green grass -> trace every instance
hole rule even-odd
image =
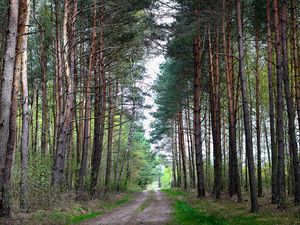
[[[172,222],[172,224],[185,225],[195,225],[199,224],[204,225],[225,225],[229,224],[225,221],[217,217],[210,215],[208,215],[195,209],[189,204],[185,201],[177,200],[173,205],[174,210],[173,213],[174,218]]]
[[[83,221],[88,219],[92,219],[99,216],[100,215],[102,214],[99,212],[93,212],[88,214],[76,216],[72,218],[71,217],[70,224],[78,224]]]
[[[188,193],[183,191],[172,189],[162,189],[162,193],[163,191],[167,196],[172,198],[182,196],[188,196]]]
[[[197,199],[198,200],[190,200],[194,208],[198,211],[204,212],[209,215],[213,215],[219,218],[226,220],[231,225],[271,225],[293,225],[300,224],[299,215],[296,209],[296,214],[293,208],[287,210],[282,212],[276,210],[276,206],[272,205],[268,203],[263,203],[259,213],[252,214],[249,210],[249,203],[239,204],[232,200],[217,201],[210,199],[205,199],[201,200]]]
[[[300,207],[296,207],[292,205],[285,211],[278,211],[275,206],[270,204],[267,198],[265,199],[260,199],[261,206],[259,213],[254,214],[249,212],[249,201],[239,205],[235,200],[226,199],[218,201],[210,198],[200,199],[195,198],[195,193],[184,192],[172,189],[174,190],[163,190],[172,201],[173,213],[173,218],[172,225],[192,225],[196,224],[207,225],[276,225],[300,225]]]

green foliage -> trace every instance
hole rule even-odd
[[[175,60],[170,59],[165,62],[161,67],[161,72],[158,77],[153,88],[156,95],[155,102],[158,108],[156,112],[152,113],[152,114],[156,120],[151,125],[153,129],[152,134],[151,132],[152,141],[156,142],[163,139],[165,135],[169,135],[173,125],[173,120],[178,112],[183,108],[185,101],[186,97],[190,96],[191,92],[191,77],[186,75],[190,74],[186,70],[186,68],[190,68],[185,61]]]
[[[163,174],[161,178],[161,184],[163,189],[167,189],[171,187],[172,173],[172,169],[169,167],[165,167],[163,171]]]
[[[141,130],[137,130],[134,136],[133,142],[134,140],[133,149],[133,159],[132,172],[136,171],[137,173],[132,174],[133,176],[133,182],[142,187],[143,188],[152,183],[156,177],[157,173],[155,169],[158,164],[159,163],[156,155],[152,152],[151,153],[151,148],[149,142],[145,139],[144,134]]]

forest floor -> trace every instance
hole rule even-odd
[[[249,209],[249,199],[245,196],[244,203],[237,203],[237,199],[231,198],[224,193],[221,200],[215,200],[211,195],[203,199],[196,199],[196,192],[185,192],[175,189],[164,190],[163,191],[171,201],[172,211],[170,225],[246,225],[300,225],[300,207],[293,204],[291,198],[287,203],[286,210],[278,210],[276,205],[270,203],[270,197],[268,196],[259,199],[259,203],[260,209],[259,213],[251,213]]]
[[[300,206],[294,206],[292,199],[288,199],[286,210],[278,210],[275,204],[270,204],[270,197],[266,196],[259,199],[260,212],[255,214],[249,212],[249,206],[250,203],[246,193],[244,195],[244,203],[237,203],[235,198],[231,198],[225,193],[222,194],[222,199],[217,201],[213,197],[208,195],[203,199],[197,199],[195,191],[186,192],[176,189],[170,189],[166,190],[156,190],[140,192],[133,192],[118,194],[108,194],[105,198],[95,199],[79,202],[73,200],[66,201],[60,197],[60,204],[53,207],[41,209],[28,214],[15,212],[14,217],[8,220],[0,220],[0,225],[70,225],[74,224],[89,225],[136,225],[140,224],[147,225],[300,225]]]
[[[88,199],[79,201],[75,201],[75,194],[67,194],[54,197],[50,199],[43,204],[40,203],[36,204],[31,208],[30,213],[25,213],[20,211],[16,205],[18,204],[15,202],[14,206],[13,214],[11,218],[3,219],[0,218],[0,225],[68,225],[79,224],[84,221],[97,217],[100,215],[104,215],[126,204],[139,196],[141,194],[134,191],[135,192],[128,192],[116,194],[117,193],[111,194],[112,193],[93,199]],[[56,201],[52,200],[56,198]]]
[[[170,217],[171,211],[170,202],[164,193],[158,190],[154,191],[146,191],[139,193],[137,197],[132,201],[118,208],[113,211],[102,216],[82,223],[82,225],[136,225],[140,224],[147,225],[162,225],[169,224]]]

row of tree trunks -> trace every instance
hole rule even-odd
[[[89,67],[85,85],[85,94],[84,99],[85,97],[84,110],[84,121],[82,149],[81,154],[82,154],[81,159],[81,164],[79,172],[78,186],[78,190],[81,194],[84,190],[84,179],[87,165],[88,153],[90,141],[90,137],[91,109],[91,89],[90,87],[93,75],[93,73],[95,70],[96,55],[97,31],[96,32],[97,24],[97,9],[96,2],[94,2],[93,11],[93,19],[92,26],[93,28],[91,38],[91,48],[89,58]]]
[[[274,101],[274,97],[273,90],[274,92],[273,72],[272,61],[273,63],[272,42],[271,20],[271,7],[270,0],[267,0],[267,36],[268,58],[268,76],[269,98],[269,106],[270,128],[271,149],[272,153],[272,172],[271,189],[272,195],[271,199],[272,203],[276,203],[276,199],[278,194],[277,183],[277,159],[278,161],[277,149],[275,145],[275,124]]]
[[[251,205],[251,212],[257,212],[259,209],[257,195],[257,186],[255,172],[254,164],[253,149],[252,136],[250,124],[249,96],[247,89],[247,84],[245,72],[244,57],[244,50],[242,22],[241,4],[241,0],[236,0],[237,10],[237,15],[238,37],[239,63],[239,72],[241,83],[242,101],[244,117],[244,125],[246,141],[246,151],[248,164],[249,176],[250,185]]]
[[[225,69],[227,86],[228,104],[229,132],[229,180],[230,178],[229,185],[229,192],[232,197],[236,193],[238,196],[238,201],[242,202],[241,186],[240,181],[240,177],[238,167],[237,150],[237,146],[236,142],[237,138],[236,131],[236,111],[234,93],[234,76],[232,63],[231,40],[231,23],[226,21],[225,17],[227,10],[228,12],[229,4],[227,0],[223,0],[223,11],[224,11],[222,23],[223,42],[224,54]]]
[[[118,80],[116,81],[115,90],[113,90],[113,86],[114,84],[112,81],[112,77],[110,77],[110,81],[108,89],[108,95],[109,93],[108,100],[109,98],[108,107],[108,113],[109,117],[108,126],[108,131],[107,158],[106,162],[107,162],[106,167],[105,186],[106,190],[110,189],[111,179],[112,157],[113,142],[114,132],[114,127],[115,107],[115,100],[117,96],[118,90]]]
[[[42,104],[42,121],[41,142],[41,147],[42,155],[45,156],[45,155],[48,151],[49,142],[48,141],[49,125],[48,114],[47,85],[47,65],[48,61],[45,42],[45,34],[44,27],[40,25],[41,34],[40,55],[41,73],[42,77],[41,78],[42,98],[43,99]]]
[[[300,170],[299,166],[298,147],[296,135],[295,119],[294,104],[291,93],[290,86],[289,70],[288,57],[287,34],[287,0],[283,0],[281,8],[281,31],[282,53],[282,77],[284,85],[285,98],[286,102],[288,118],[288,124],[289,144],[291,152],[291,156],[293,161],[294,175],[295,182],[294,199],[295,203],[300,204]]]
[[[0,164],[1,168],[0,177],[0,187],[1,191],[0,202],[0,216],[10,216],[11,212],[11,202],[10,183],[12,170],[14,151],[16,147],[17,135],[17,121],[16,119],[18,111],[18,99],[20,78],[22,81],[22,87],[24,94],[24,98],[27,94],[27,101],[24,102],[23,118],[23,131],[21,149],[21,172],[24,177],[22,177],[20,186],[21,188],[21,205],[25,210],[27,207],[27,181],[28,159],[28,136],[29,132],[28,125],[28,104],[27,81],[27,38],[29,18],[29,1],[26,0],[16,1],[11,0],[9,7],[9,30],[7,38],[7,43],[4,62],[3,73],[3,80],[1,84],[1,121],[2,125],[0,131],[6,131],[6,134],[1,133],[1,159]],[[10,98],[5,100],[2,98]],[[6,126],[8,121],[8,128]]]
[[[184,190],[187,190],[187,176],[186,159],[185,143],[184,136],[183,123],[183,119],[182,112],[180,111],[177,116],[178,116],[178,137],[179,147],[181,155],[182,164],[183,174],[183,186]]]
[[[187,134],[186,132],[188,145],[189,153],[189,161],[190,183],[191,187],[195,188],[196,184],[195,169],[195,159],[194,154],[195,156],[194,149],[194,144],[193,137],[191,120],[189,104],[189,98],[187,98],[187,108],[185,112],[186,116],[186,124]]]
[[[71,12],[74,13],[73,8],[77,1],[69,2],[69,0],[65,0],[64,3],[63,29],[62,34],[63,46],[64,46],[61,63],[57,67],[64,67],[65,79],[66,93],[65,102],[63,110],[64,111],[60,119],[60,123],[57,132],[55,159],[53,171],[53,184],[54,188],[58,189],[62,186],[63,176],[65,161],[65,153],[67,145],[68,136],[70,135],[73,116],[74,90],[74,66],[70,62],[71,51],[74,49],[70,45],[71,41],[68,35],[68,30],[70,25],[69,22],[73,15]]]
[[[121,149],[122,136],[123,124],[123,110],[124,106],[123,101],[124,99],[123,94],[123,88],[122,86],[120,87],[121,91],[120,95],[121,95],[120,103],[121,107],[120,112],[119,123],[118,138],[117,149],[117,153],[114,165],[114,184],[115,188],[117,185],[117,181],[119,174],[119,164]]]

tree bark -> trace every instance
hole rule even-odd
[[[114,177],[114,183],[116,187],[119,170],[119,161],[121,150],[122,132],[123,125],[122,127],[123,113],[124,115],[123,110],[124,106],[123,101],[123,97],[124,91],[123,93],[123,88],[121,85],[121,98],[120,102],[121,106],[120,111],[119,123],[118,138],[117,151],[117,155],[115,160]]]
[[[210,32],[210,28],[208,28],[209,65],[210,65],[210,106],[212,126],[213,141],[214,159],[214,186],[213,191],[216,199],[220,199],[221,195],[222,181],[222,165],[221,132],[221,127],[220,106],[220,89],[219,76],[219,72],[218,39],[218,34],[216,34],[215,43],[216,43],[215,48],[216,46],[215,53],[215,58],[214,60]]]
[[[283,75],[284,88],[286,104],[287,105],[288,123],[289,145],[291,149],[293,164],[295,180],[294,201],[296,204],[300,204],[300,169],[299,164],[298,147],[296,135],[295,118],[295,114],[292,97],[291,95],[289,75],[289,67],[288,63],[289,63],[288,57],[287,28],[287,0],[282,0],[281,27],[281,32],[282,50],[283,56],[282,60],[283,66],[283,72],[282,77]]]
[[[22,71],[21,75],[22,91],[23,95],[22,96],[22,133],[20,151],[21,157],[21,161],[20,194],[20,208],[26,211],[28,210],[28,180],[29,158],[29,126],[30,122],[29,99],[28,89],[27,74],[27,63],[28,55],[27,51],[28,43],[28,37],[26,34],[23,38],[23,43],[22,50],[23,54],[22,59]],[[26,14],[26,19],[24,33],[28,33],[29,28],[30,14],[30,4],[29,0],[27,0],[22,4],[26,4],[25,9],[27,10],[23,11],[24,17]]]
[[[237,151],[237,147],[236,139],[237,141],[236,128],[236,114],[234,94],[234,75],[230,57],[232,56],[231,47],[231,22],[227,23],[225,17],[229,7],[227,0],[223,0],[223,23],[222,27],[223,39],[224,55],[226,78],[227,87],[228,103],[228,107],[229,129],[229,186],[229,191],[231,196],[237,193],[238,197],[238,203],[243,201],[241,192],[241,188],[239,171],[238,166]]]
[[[202,60],[201,51],[201,37],[199,33],[194,37],[194,43],[193,47],[194,51],[194,68],[195,66],[194,75],[194,94],[193,92],[194,98],[194,131],[195,149],[196,157],[197,179],[197,192],[198,198],[205,197],[205,183],[204,179],[203,160],[202,151],[201,128],[201,105],[200,101],[201,83],[201,64]],[[200,0],[195,0],[196,5],[195,12],[196,21],[199,29],[200,25]]]
[[[63,30],[62,34],[63,40],[63,45],[65,48],[63,54],[63,64],[58,66],[64,66],[65,70],[66,89],[66,97],[64,109],[64,113],[59,127],[57,135],[56,152],[54,167],[53,176],[53,185],[55,189],[60,188],[62,183],[65,160],[65,154],[67,143],[68,135],[70,135],[73,114],[74,82],[73,84],[74,73],[73,75],[74,70],[71,67],[69,62],[70,52],[70,41],[68,37],[67,32],[69,24],[68,24],[70,17],[70,9],[71,5],[69,0],[64,0],[64,9]]]
[[[107,157],[106,169],[105,184],[106,192],[109,188],[111,179],[112,156],[112,151],[114,127],[115,107],[115,100],[117,96],[118,88],[118,83],[116,83],[115,90],[115,94],[113,91],[113,84],[111,76],[110,79],[111,77],[108,90],[109,97],[108,108],[108,115],[109,119],[108,124],[108,131]]]
[[[280,39],[280,24],[279,17],[278,0],[273,1],[274,12],[274,16],[275,38],[276,62],[277,82],[277,125],[276,129],[277,129],[276,135],[277,139],[278,157],[277,180],[278,190],[278,200],[277,198],[279,208],[285,208],[285,188],[284,175],[285,171],[284,150],[284,138],[283,115],[283,106],[284,108],[283,99],[283,93],[282,89],[283,83],[283,79],[282,56],[282,43]]]
[[[299,40],[299,34],[298,36],[299,28],[299,22],[297,19],[297,14],[298,6],[295,0],[291,0],[291,24],[292,46],[292,52],[293,66],[292,70],[294,74],[295,85],[296,101],[297,110],[298,118],[298,125],[300,130],[300,79],[299,60],[299,43],[298,45],[297,40]]]
[[[104,126],[105,121],[106,103],[106,86],[104,62],[104,4],[104,0],[99,1],[100,6],[99,17],[99,30],[100,28],[99,37],[98,61],[99,71],[99,77],[95,77],[95,80],[98,80],[95,85],[99,84],[100,88],[96,88],[95,105],[95,111],[94,109],[96,119],[94,123],[94,140],[92,157],[91,180],[91,193],[94,194],[96,190],[97,183],[103,148]]]
[[[45,36],[44,31],[42,26],[39,26],[41,33],[40,55],[41,73],[42,77],[41,77],[42,97],[42,121],[41,142],[41,152],[44,157],[47,152],[48,152],[48,148],[49,144],[48,141],[49,125],[48,114],[47,85],[47,65],[48,61],[45,42]]]
[[[251,207],[251,212],[256,212],[259,210],[257,192],[257,185],[255,175],[254,161],[253,152],[253,147],[251,130],[250,123],[249,96],[248,96],[246,76],[245,76],[244,53],[243,38],[243,34],[241,10],[241,0],[236,0],[237,6],[237,15],[238,37],[239,62],[239,70],[241,83],[242,101],[244,116],[244,125],[246,141],[246,149],[248,161],[248,166],[250,182]]]
[[[260,80],[259,61],[259,43],[258,30],[256,27],[255,36],[255,40],[256,58],[255,62],[256,82],[256,129],[257,149],[257,176],[258,182],[257,180],[258,186],[258,197],[262,197],[263,190],[262,185],[262,174],[261,155],[261,133],[260,106]]]
[[[268,60],[268,76],[269,98],[269,106],[270,128],[271,149],[272,155],[272,164],[271,189],[272,195],[271,199],[272,203],[276,203],[277,201],[278,196],[277,175],[277,162],[278,158],[277,149],[275,145],[275,135],[274,102],[274,97],[273,90],[274,92],[273,75],[273,68],[272,64],[273,60],[272,43],[271,22],[271,9],[270,0],[267,0],[267,38]]]
[[[81,164],[79,172],[78,189],[79,193],[83,192],[84,190],[84,179],[87,165],[88,157],[88,152],[90,141],[90,127],[91,119],[90,121],[91,113],[91,89],[90,87],[93,74],[95,70],[96,47],[97,35],[96,29],[97,27],[97,13],[96,2],[94,2],[93,11],[93,19],[92,23],[93,29],[91,39],[91,49],[89,57],[89,67],[85,85],[85,104],[84,109],[85,107],[84,122],[84,128],[82,149]]]
[[[187,190],[187,177],[186,160],[185,143],[184,137],[183,124],[183,120],[182,111],[178,112],[178,129],[179,147],[181,155],[182,162],[183,176],[183,186],[184,190]]]
[[[16,53],[17,40],[18,30],[17,32],[18,23],[19,0],[9,0],[8,22],[8,26],[6,40],[6,45],[4,53],[4,60],[2,73],[1,78],[0,109],[0,171],[0,189],[2,186],[3,173],[5,165],[6,149],[9,136],[9,131],[10,113],[12,100],[13,80],[15,63]],[[3,207],[3,201],[4,200],[0,199],[0,208]]]

